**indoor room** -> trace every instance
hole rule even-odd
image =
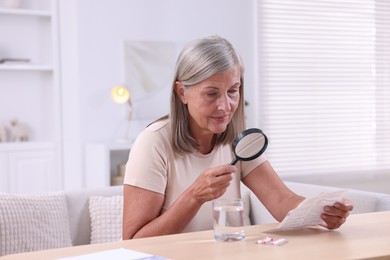
[[[141,258],[137,251],[167,259],[189,259],[184,250],[176,255],[168,252],[170,240],[157,236],[148,242],[163,243],[157,248],[131,240],[129,245],[122,241],[123,215],[125,176],[131,170],[128,161],[133,145],[149,125],[164,116],[171,115],[171,95],[175,94],[177,62],[181,51],[195,39],[217,36],[227,40],[236,50],[244,68],[240,75],[240,105],[243,109],[245,128],[261,132],[260,144],[250,141],[260,153],[249,160],[239,159],[235,167],[244,168],[246,161],[263,159],[269,162],[280,180],[292,191],[306,198],[319,199],[310,206],[329,200],[335,203],[345,197],[354,205],[344,218],[347,237],[355,237],[353,226],[374,217],[367,216],[360,220],[354,216],[384,212],[378,219],[387,219],[390,205],[390,3],[386,0],[313,0],[147,0],[0,0],[0,255],[9,255],[10,259],[47,257],[38,250],[53,249],[51,258],[76,256],[108,249],[133,249],[135,252],[113,251],[109,256]],[[245,202],[245,215],[248,226],[245,243],[251,243],[246,252],[239,251],[234,243],[218,243],[214,249],[190,239],[204,241],[210,233],[197,234],[188,239],[199,247],[193,258],[219,258],[218,249],[230,252],[225,258],[253,257],[261,239],[255,232],[262,232],[282,222],[250,184],[238,180],[240,195]],[[296,235],[300,238],[305,232],[314,237],[313,230],[305,231],[298,234],[276,233],[270,236],[288,240],[286,253],[294,257],[298,250],[289,249]],[[389,248],[379,243],[378,248],[369,248],[363,258],[390,256]],[[38,237],[34,243],[21,241],[16,231],[27,223],[31,223],[26,237]],[[343,247],[340,259],[358,258]],[[378,232],[390,232],[390,225],[384,221]],[[47,221],[47,226],[34,226],[34,211],[40,223]],[[331,239],[320,232],[319,242]],[[103,246],[77,247],[96,243]],[[75,250],[54,251],[59,247]],[[361,247],[358,240],[352,249]],[[324,253],[324,259],[335,257]],[[235,245],[227,250],[224,244]],[[115,240],[118,244],[105,246]],[[144,160],[145,156],[133,160]]]

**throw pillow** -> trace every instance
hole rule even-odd
[[[103,243],[108,242],[117,241],[122,239],[122,223],[123,201],[123,195],[118,195],[116,196],[91,196],[89,200],[89,206],[91,225],[91,244],[98,243]]]
[[[53,193],[38,195],[16,194],[0,193],[0,255],[17,253],[40,250],[63,247],[68,247],[72,245],[70,234],[69,218],[65,196],[63,193]]]

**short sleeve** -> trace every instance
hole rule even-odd
[[[167,181],[167,147],[170,143],[157,131],[147,128],[138,136],[135,142],[132,146],[126,166],[126,171],[124,180],[124,184],[128,184],[163,194],[165,193]]]
[[[267,160],[265,155],[263,154],[257,158],[250,161],[241,161],[241,178],[243,178],[245,177],[258,166],[265,162]]]

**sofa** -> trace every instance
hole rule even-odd
[[[22,195],[0,194],[0,255],[53,248],[82,245],[93,243],[109,242],[121,239],[122,220],[123,186],[111,186],[102,188],[68,191],[37,195]],[[347,190],[344,196],[354,203],[352,214],[368,212],[390,210],[390,194],[377,193],[354,190]],[[247,205],[246,210],[251,224],[271,223],[276,221],[269,213],[250,190],[242,186],[242,196]],[[290,182],[285,182],[287,186],[297,193],[306,197],[311,197],[321,193],[340,190],[340,188]]]

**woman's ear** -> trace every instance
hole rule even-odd
[[[182,103],[187,104],[187,100],[186,99],[184,86],[182,82],[180,81],[176,81],[175,84],[174,89],[176,93],[182,102]]]

